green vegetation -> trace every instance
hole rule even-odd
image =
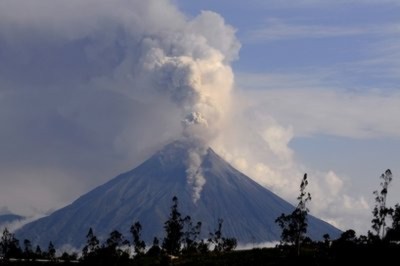
[[[193,223],[190,216],[182,216],[179,211],[178,198],[173,196],[171,210],[168,219],[164,224],[165,234],[161,247],[159,238],[154,238],[152,246],[146,249],[146,244],[141,238],[142,226],[139,221],[134,222],[130,228],[131,242],[118,231],[112,231],[104,242],[100,243],[91,227],[86,236],[87,241],[80,255],[76,253],[71,254],[65,253],[58,255],[52,242],[49,243],[47,250],[43,252],[39,246],[34,250],[30,241],[25,238],[21,249],[19,241],[8,229],[4,229],[0,244],[0,265],[105,265],[109,266],[118,265],[267,265],[336,265],[348,263],[365,264],[379,260],[380,265],[397,259],[400,249],[400,204],[390,207],[385,204],[389,185],[392,179],[392,172],[388,169],[382,176],[381,191],[374,191],[376,205],[372,212],[372,232],[368,232],[368,236],[358,235],[351,229],[344,231],[338,239],[332,240],[328,234],[323,235],[323,241],[313,241],[307,237],[307,221],[308,211],[307,204],[311,199],[311,195],[306,190],[308,182],[306,173],[301,181],[297,207],[290,214],[283,214],[276,218],[276,222],[282,229],[281,240],[280,244],[272,248],[244,250],[235,251],[237,244],[236,238],[225,237],[222,232],[223,220],[219,218],[217,227],[214,232],[209,232],[209,239],[199,239],[201,228],[201,222]]]

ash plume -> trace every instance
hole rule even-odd
[[[210,20],[221,26],[221,31],[233,33],[232,29],[224,24],[220,16],[211,12],[204,12],[180,30],[158,36],[147,38],[143,41],[145,51],[143,57],[139,59],[142,63],[141,76],[147,77],[147,83],[157,93],[168,98],[179,108],[181,115],[182,132],[183,136],[197,143],[202,143],[204,147],[197,147],[190,150],[187,165],[187,176],[188,184],[192,187],[194,203],[199,199],[202,188],[206,181],[201,170],[202,157],[205,153],[205,149],[213,138],[218,135],[219,127],[227,116],[230,106],[231,91],[233,86],[233,73],[229,64],[230,60],[229,55],[215,47],[211,46],[206,36],[200,32],[196,31],[197,24],[202,23],[206,20]],[[236,41],[234,35],[230,35],[231,39],[226,41],[234,44]],[[231,45],[236,49],[238,45]]]
[[[171,39],[172,43],[168,43],[165,47],[159,47],[160,42],[150,42],[152,45],[145,54],[143,60],[143,76],[148,77],[149,82],[154,91],[159,94],[169,98],[180,110],[184,136],[200,138],[207,142],[215,136],[219,131],[218,126],[229,111],[230,105],[231,92],[233,84],[233,75],[231,67],[225,62],[226,58],[221,52],[210,46],[205,41],[204,36],[200,35],[196,36],[191,33],[182,32],[181,36]],[[200,16],[215,17],[214,13],[204,13]],[[189,43],[190,47],[182,47],[182,43]],[[171,45],[173,53],[171,54]],[[196,19],[204,19],[200,17]]]

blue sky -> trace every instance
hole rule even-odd
[[[294,203],[299,181],[305,171],[309,174],[313,199],[310,211],[344,229],[353,228],[363,233],[369,229],[373,200],[372,191],[378,188],[380,175],[389,167],[395,176],[389,191],[389,203],[400,203],[398,174],[400,170],[400,70],[400,1],[370,0],[335,1],[309,0],[192,1],[184,0],[162,1],[119,0],[112,3],[105,0],[38,1],[0,0],[0,198],[0,206],[25,215],[37,215],[64,206],[94,187],[135,166],[169,141],[182,134],[182,120],[189,124],[206,120],[214,131],[207,131],[212,147],[233,165],[263,185]],[[202,88],[197,87],[197,74],[207,76],[212,81],[204,91],[210,95],[212,105],[204,117],[195,115],[196,121],[188,121],[187,111],[197,115],[208,102],[201,102]],[[178,94],[185,88],[193,89],[187,96]],[[200,97],[189,98],[192,93]]]

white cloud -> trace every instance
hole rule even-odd
[[[377,35],[379,36],[393,34],[398,34],[400,31],[399,24],[391,24],[375,25],[377,24],[354,26],[338,26],[305,24],[283,21],[285,20],[274,18],[268,18],[262,28],[252,30],[246,35],[246,40],[250,42],[268,42],[282,40],[307,39],[341,37],[363,35]]]
[[[395,91],[389,93],[384,91],[348,92],[344,91],[307,89],[288,89],[284,90],[276,89],[270,89],[263,91],[246,91],[244,97],[249,97],[254,100],[254,104],[252,108],[254,112],[258,112],[270,114],[282,124],[293,126],[293,131],[296,136],[309,136],[321,134],[340,136],[354,138],[381,138],[385,137],[394,138],[400,138],[400,126],[395,121],[399,114],[398,107],[400,103],[400,93]]]
[[[343,230],[354,229],[359,233],[366,234],[370,226],[368,222],[371,216],[370,207],[366,200],[363,196],[357,197],[351,194],[351,190],[347,188],[352,182],[344,177],[340,177],[332,171],[326,173],[316,172],[311,172],[309,179],[310,190],[312,193],[312,199],[310,203],[310,208],[314,214],[318,214],[318,216]]]
[[[276,126],[271,126],[265,129],[261,134],[261,135],[264,140],[268,145],[271,150],[278,158],[283,159],[291,159],[293,152],[288,147],[289,142],[293,137],[293,131],[291,127],[286,129],[278,125],[274,125]]]

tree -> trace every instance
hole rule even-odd
[[[182,219],[181,214],[178,210],[178,200],[175,195],[172,200],[173,201],[169,218],[164,224],[164,228],[166,232],[166,235],[163,241],[162,246],[167,253],[171,255],[179,255],[181,248],[183,233],[184,224],[188,217]]]
[[[43,253],[39,245],[37,245],[35,251],[35,258],[39,259],[43,257]]]
[[[143,255],[146,247],[145,243],[141,238],[141,233],[142,227],[140,223],[140,222],[137,221],[131,226],[130,231],[132,234],[133,238],[133,242],[134,248],[136,255]]]
[[[392,214],[392,229],[399,230],[400,230],[400,205],[396,203],[395,208]]]
[[[392,224],[391,228],[388,229],[386,236],[387,240],[392,241],[400,241],[400,205],[398,204],[396,204],[394,209],[391,215],[392,219]]]
[[[77,261],[78,255],[78,254],[74,252],[72,254],[66,253],[68,252],[63,252],[61,256],[60,257],[60,261],[61,259],[64,263],[68,264],[72,261]]]
[[[307,222],[307,217],[309,210],[306,206],[307,202],[311,200],[311,194],[305,191],[308,184],[307,175],[305,173],[300,185],[300,193],[297,199],[299,201],[297,206],[291,214],[286,215],[282,213],[275,221],[282,229],[281,237],[281,241],[295,246],[297,251],[297,255],[300,255],[300,246],[305,237],[307,230],[308,223]]]
[[[27,239],[25,239],[24,242],[24,257],[27,259],[33,258],[33,253],[31,241]]]
[[[160,255],[161,253],[161,249],[159,245],[159,239],[156,237],[154,237],[152,247],[150,247],[150,248],[146,254],[147,255],[151,257],[156,257]]]
[[[129,241],[125,240],[122,234],[119,231],[115,230],[110,233],[109,237],[98,251],[99,258],[96,259],[101,259],[104,265],[122,265],[128,261],[129,261],[129,254],[127,249],[125,250],[120,249],[121,246],[129,246]]]
[[[324,242],[326,245],[329,245],[330,239],[330,235],[327,233],[326,232],[323,236]]]
[[[22,253],[21,248],[20,250],[19,242],[11,232],[6,228],[3,230],[3,234],[1,238],[0,246],[0,250],[3,255],[3,259],[7,261],[12,257],[17,258],[21,257]]]
[[[384,239],[385,233],[386,219],[387,215],[391,215],[394,209],[386,207],[386,201],[388,190],[389,185],[392,180],[392,174],[390,169],[387,169],[379,178],[382,179],[381,186],[381,191],[374,191],[375,199],[376,204],[372,212],[374,217],[371,222],[372,222],[372,229],[376,232],[376,236],[381,239]]]
[[[357,241],[356,233],[353,229],[349,229],[342,233],[338,240],[339,241],[352,243],[356,243]]]
[[[118,249],[118,247],[123,246],[129,245],[129,241],[125,240],[124,237],[119,231],[115,230],[111,232],[109,237],[106,241],[106,244],[103,246],[110,250],[115,251],[119,254],[117,255],[121,255],[122,251],[123,250]]]
[[[197,241],[201,231],[201,227],[202,223],[201,222],[197,222],[197,223],[194,227],[192,223],[190,216],[188,216],[185,225],[185,229],[183,237],[183,242],[184,246],[183,249],[183,253],[189,254],[196,253],[197,253],[198,249],[198,243]]]
[[[83,258],[86,259],[91,256],[94,256],[99,249],[99,241],[95,235],[94,234],[92,228],[90,228],[86,236],[87,242],[82,251]]]
[[[56,258],[56,251],[54,246],[52,242],[53,241],[50,241],[48,246],[47,255],[49,260],[54,261]]]
[[[218,221],[218,227],[214,233],[210,233],[210,235],[209,242],[213,244],[214,246],[214,251],[217,252],[225,252],[230,251],[236,248],[237,244],[237,240],[234,238],[227,238],[223,237],[222,232],[223,219],[219,218]]]

